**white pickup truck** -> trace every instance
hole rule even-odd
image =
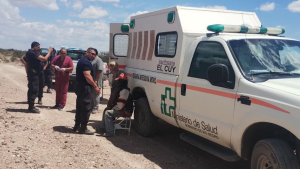
[[[285,29],[263,27],[255,13],[235,11],[193,8],[177,6],[131,17],[130,24],[114,23],[110,24],[110,59],[119,63],[121,69],[124,69],[129,80],[129,86],[135,100],[134,122],[137,133],[145,137],[153,135],[160,127],[157,123],[158,118],[179,128],[186,130],[180,137],[184,140],[227,161],[236,161],[240,159],[251,160],[251,169],[299,169],[300,143],[300,42],[296,40],[278,36],[283,33]]]

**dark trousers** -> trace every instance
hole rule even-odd
[[[47,69],[44,71],[45,77],[45,86],[48,86],[46,87],[51,88],[52,84],[53,70],[51,69]]]
[[[43,93],[44,79],[44,74],[41,72],[38,73],[34,71],[30,70],[28,72],[28,89],[27,96],[28,100],[29,108],[32,108],[34,106],[34,102],[37,97],[40,99],[43,97]]]
[[[93,91],[93,90],[92,86],[86,84],[78,83],[80,84],[76,84],[76,90],[75,92],[77,96],[76,103],[76,109],[75,122],[81,124],[82,129],[83,128],[86,128],[88,122],[90,117],[90,114],[94,106]]]

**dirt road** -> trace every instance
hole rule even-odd
[[[234,169],[249,168],[249,163],[244,161],[234,163],[226,162],[183,141],[179,137],[183,131],[162,121],[159,122],[159,129],[156,135],[150,138],[145,138],[137,135],[133,129],[129,137],[125,131],[118,131],[116,136],[112,138],[104,138],[95,133],[93,136],[74,134],[70,132],[71,128],[74,123],[76,94],[70,90],[68,94],[67,105],[64,111],[53,110],[48,108],[55,105],[55,90],[52,94],[44,93],[43,106],[38,106],[42,112],[39,114],[26,113],[27,109],[26,99],[27,95],[27,80],[23,67],[9,64],[0,64],[0,160],[0,169],[15,168],[52,168],[63,169],[70,168],[74,169],[97,168],[112,168],[129,169],[133,168],[150,169],[154,168],[177,169],[193,168],[204,169]],[[92,114],[88,128],[94,131],[101,124],[102,111],[104,108],[109,95],[109,90],[106,83],[104,91],[104,100],[101,104],[100,110],[98,114]]]

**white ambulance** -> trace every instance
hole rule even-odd
[[[240,159],[251,160],[251,169],[299,169],[300,144],[300,41],[279,36],[285,29],[263,27],[255,13],[235,11],[195,8],[178,6],[131,17],[130,24],[110,23],[110,61],[116,61],[125,72],[129,80],[129,87],[134,97],[135,103],[134,121],[137,133],[145,137],[153,135],[160,127],[157,123],[158,118],[187,131],[180,136],[184,140],[227,161],[236,161]]]

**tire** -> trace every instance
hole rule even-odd
[[[138,134],[145,137],[148,137],[156,133],[157,123],[158,120],[153,114],[150,109],[150,107],[147,99],[145,98],[139,98],[135,104],[134,119],[135,125],[135,129]]]
[[[282,140],[278,139],[265,139],[256,143],[253,150],[252,154],[251,163],[251,169],[300,169],[298,160],[297,159],[295,154],[292,149],[287,143]]]

